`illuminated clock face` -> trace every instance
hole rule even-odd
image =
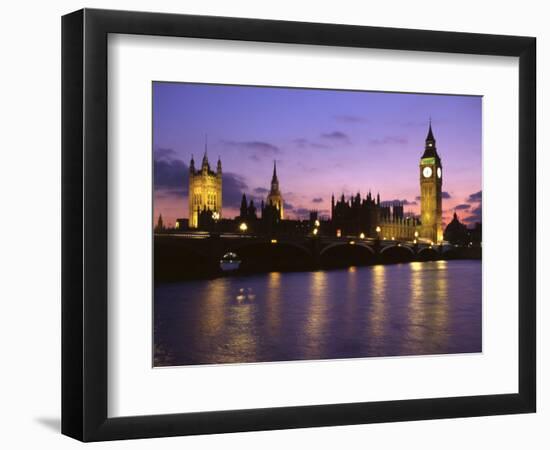
[[[442,174],[442,171],[440,167],[438,167],[437,170],[437,177],[440,178],[441,178]]]
[[[427,178],[431,177],[432,173],[432,171],[431,167],[425,167],[422,172],[424,177]]]

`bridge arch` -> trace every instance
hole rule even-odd
[[[412,255],[414,255],[414,251],[410,246],[404,245],[388,245],[381,249],[380,253],[382,254],[388,251],[392,251],[392,249],[402,249],[407,251]]]
[[[320,263],[321,267],[328,268],[347,267],[351,265],[364,265],[373,264],[376,260],[376,256],[375,251],[367,244],[361,242],[352,244],[348,242],[339,242],[337,243],[333,243],[323,248],[320,252]]]
[[[330,244],[326,246],[320,251],[320,255],[322,255],[332,248],[342,246],[348,246],[352,245],[348,242],[336,242]],[[369,245],[365,243],[361,242],[357,242],[353,245],[357,246],[362,247],[370,251],[373,255],[375,254],[375,250]]]
[[[414,259],[414,250],[407,246],[401,245],[388,245],[383,248],[380,252],[380,258],[381,262],[386,263],[390,263],[409,262]]]
[[[308,270],[312,268],[313,264],[313,257],[311,251],[305,246],[291,242],[254,241],[256,242],[248,242],[241,245],[234,245],[225,249],[224,253],[231,252],[236,253],[241,263],[240,270],[249,272],[277,270]]]
[[[439,259],[441,258],[441,253],[434,248],[432,247],[423,247],[425,248],[420,249],[417,254],[418,259],[422,261],[427,261]]]

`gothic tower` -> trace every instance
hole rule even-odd
[[[283,220],[284,218],[283,214],[284,206],[283,199],[279,187],[279,182],[277,177],[276,166],[275,160],[274,163],[273,174],[271,184],[271,188],[266,200],[266,206],[271,204],[276,207],[280,214],[280,219]]]
[[[189,228],[197,228],[199,225],[198,220],[199,212],[205,210],[213,213],[217,213],[217,219],[221,218],[222,212],[222,171],[221,160],[218,159],[216,172],[211,170],[207,154],[207,144],[205,141],[205,150],[200,170],[196,170],[193,157],[191,158],[189,170],[189,196],[188,200],[189,208]]]
[[[429,131],[425,143],[425,149],[420,161],[421,212],[421,222],[422,224],[420,237],[427,239],[436,243],[442,241],[443,237],[442,224],[442,166],[441,161],[436,149],[436,141],[433,135],[430,119]]]

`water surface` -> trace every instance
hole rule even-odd
[[[356,267],[340,270],[284,273],[274,272],[263,274],[161,284],[155,286],[154,331],[154,365],[159,366],[350,358],[358,357],[438,354],[481,352],[481,260],[456,260]]]

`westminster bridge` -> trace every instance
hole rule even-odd
[[[221,261],[234,260],[239,261],[239,273],[278,271],[291,271],[325,269],[363,265],[401,263],[415,261],[428,261],[446,259],[481,259],[481,247],[458,247],[447,244],[437,245],[421,242],[344,237],[312,236],[264,236],[248,234],[192,232],[154,234],[155,281],[189,279],[214,276],[223,274]]]

